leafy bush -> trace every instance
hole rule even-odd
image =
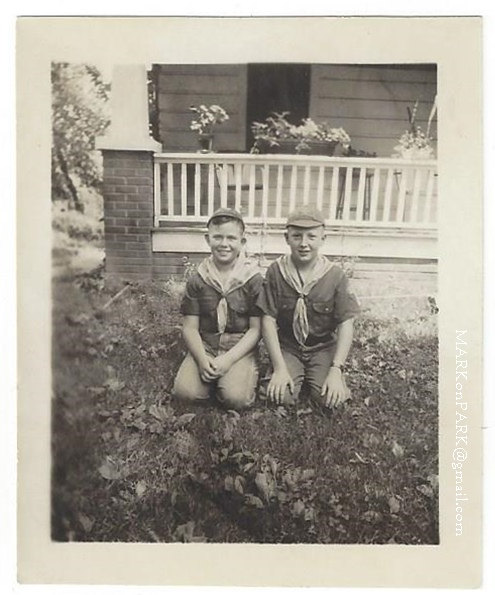
[[[64,233],[71,238],[88,242],[100,241],[103,237],[103,223],[97,219],[78,211],[68,209],[66,202],[57,201],[53,203],[52,212],[52,225],[53,229]]]
[[[85,187],[99,189],[102,181],[102,160],[100,152],[94,149],[95,138],[103,134],[109,123],[109,111],[108,102],[109,86],[103,82],[101,75],[95,67],[85,64],[73,64],[53,62],[51,67],[52,101],[52,200],[67,200],[71,207],[83,208],[79,193],[79,184]]]

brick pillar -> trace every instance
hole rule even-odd
[[[107,275],[130,278],[151,278],[151,230],[153,223],[153,153],[161,151],[161,144],[149,137],[146,66],[137,64],[114,65],[112,80],[111,110],[112,115],[110,128],[105,137],[98,138],[96,145],[103,153],[104,208],[106,268]]]
[[[106,271],[107,275],[131,279],[151,278],[151,230],[153,223],[153,153],[148,151],[125,151],[103,150],[104,183],[104,214]]]

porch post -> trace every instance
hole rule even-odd
[[[149,127],[146,66],[139,65],[116,65],[112,72],[111,107],[111,122],[108,134],[97,139],[96,146],[103,153],[103,183],[106,275],[124,278],[150,278],[152,269],[151,230],[153,223],[153,153],[161,151],[161,144],[149,137]]]

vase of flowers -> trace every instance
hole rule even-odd
[[[418,105],[417,99],[412,110],[408,106],[407,110],[409,123],[409,129],[404,132],[399,139],[399,143],[394,148],[395,153],[391,157],[407,159],[434,159],[434,149],[432,145],[432,139],[430,135],[430,129],[432,121],[436,111],[436,97],[428,119],[427,129],[424,133],[420,126],[416,125],[416,120]]]
[[[287,118],[290,112],[274,113],[261,122],[253,122],[251,127],[255,140],[251,153],[282,153],[316,155],[323,155],[332,156],[339,143],[345,148],[349,147],[351,139],[343,128],[332,128],[325,122],[318,124],[310,118],[304,118],[298,126],[289,122]]]
[[[201,152],[212,152],[214,132],[215,127],[229,119],[227,112],[221,107],[217,105],[213,105],[207,106],[203,104],[198,106],[191,106],[190,109],[195,115],[190,125],[190,129],[198,133],[198,142]]]

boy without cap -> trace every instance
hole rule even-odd
[[[311,398],[328,407],[337,406],[349,398],[350,394],[343,377],[343,367],[351,346],[353,334],[353,318],[360,312],[356,297],[349,291],[347,279],[342,269],[318,253],[325,239],[323,214],[319,211],[311,208],[302,208],[289,214],[285,238],[291,253],[279,258],[269,266],[257,304],[262,311],[262,333],[273,367],[273,373],[267,388],[267,397],[276,403],[289,405],[296,403],[303,383],[307,386]]]
[[[206,239],[212,254],[200,263],[194,275],[188,280],[181,306],[183,316],[183,335],[188,351],[175,380],[174,391],[176,398],[188,401],[204,401],[210,398],[215,388],[216,398],[227,408],[239,409],[253,405],[258,375],[256,347],[260,338],[260,315],[256,302],[263,281],[257,265],[247,260],[243,252],[245,242],[243,218],[237,211],[230,209],[218,209],[208,221]]]

